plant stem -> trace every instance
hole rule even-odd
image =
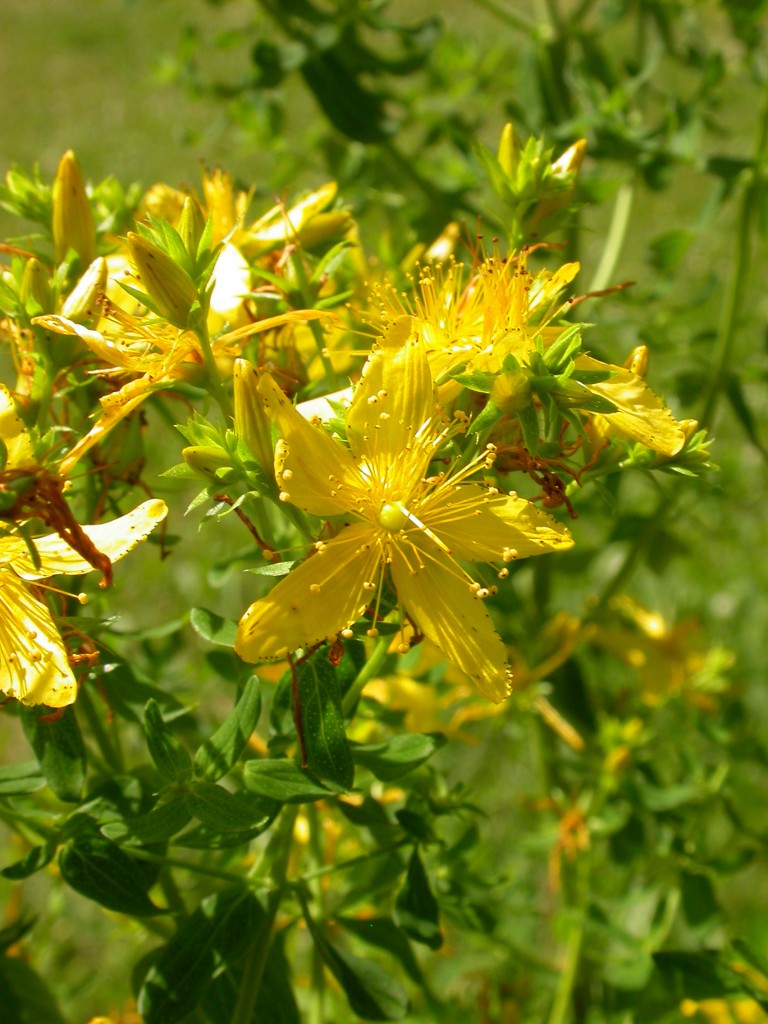
[[[392,637],[382,636],[378,640],[374,649],[366,663],[362,668],[351,685],[343,700],[342,709],[345,716],[350,715],[364,687],[379,671],[385,659]]]
[[[275,919],[286,887],[286,879],[298,806],[284,806],[278,825],[268,847],[260,868],[268,873],[273,886],[267,897],[266,916],[261,928],[251,944],[244,961],[243,976],[231,1024],[251,1024],[272,939]]]
[[[100,752],[106,764],[113,773],[117,775],[121,774],[124,768],[120,751],[116,744],[112,742],[93,703],[90,691],[87,686],[81,686],[78,695],[78,708],[84,713]]]
[[[199,316],[193,326],[194,333],[199,342],[208,380],[210,390],[227,422],[228,427],[233,419],[233,411],[230,399],[223,385],[213,352],[207,325]]]
[[[556,991],[553,1005],[546,1024],[564,1024],[568,1019],[570,1013],[573,990],[578,970],[584,934],[582,921],[578,920],[572,923],[567,940],[564,965]]]
[[[634,195],[634,183],[630,181],[622,184],[617,193],[606,240],[599,263],[588,289],[589,292],[604,290],[610,283],[624,243],[629,225],[631,209]]]
[[[722,309],[715,352],[707,382],[702,410],[699,420],[701,427],[711,427],[717,405],[733,354],[739,318],[744,303],[750,263],[750,238],[751,226],[755,216],[755,206],[758,195],[759,171],[768,158],[768,84],[766,83],[755,143],[753,164],[744,181],[736,224],[736,242],[729,283]]]

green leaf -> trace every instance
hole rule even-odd
[[[51,715],[50,709],[40,708],[24,708],[22,712],[22,723],[25,734],[37,756],[41,771],[52,790],[63,801],[75,802],[79,800],[84,785],[86,766],[86,752],[73,707],[68,705],[61,715],[53,720],[41,720]]]
[[[135,916],[150,916],[163,912],[149,900],[147,893],[156,880],[157,870],[155,866],[131,857],[112,842],[99,836],[84,835],[75,838],[70,845],[63,848],[59,858],[59,865],[63,879],[77,892],[109,909]]]
[[[25,961],[16,957],[3,957],[0,961],[0,992],[2,992],[2,1019],[10,1024],[66,1024],[53,996],[42,977]]]
[[[346,790],[352,787],[354,776],[354,764],[346,735],[340,685],[334,667],[329,663],[327,651],[322,650],[296,667],[296,677],[303,728],[304,745],[309,769],[320,779]]]
[[[57,841],[51,840],[43,845],[33,847],[25,857],[3,869],[0,873],[5,877],[12,880],[20,880],[28,877],[47,866],[55,855],[58,845]]]
[[[192,763],[188,753],[170,732],[162,716],[156,700],[152,699],[147,702],[145,710],[145,728],[149,751],[161,775],[168,781],[175,781],[187,777],[191,771]]]
[[[439,925],[439,907],[433,894],[417,848],[414,848],[409,863],[404,884],[396,899],[395,906],[395,916],[398,924],[413,940],[428,946],[432,950],[439,949],[444,941]]]
[[[200,608],[192,608],[190,612],[190,623],[199,636],[208,642],[219,646],[234,647],[237,634],[237,624],[233,621],[224,618],[206,609]]]
[[[0,767],[0,796],[13,796],[34,792],[45,787],[46,783],[37,760],[20,764]]]
[[[270,945],[264,969],[264,978],[269,980],[260,986],[253,1018],[254,1022],[267,1022],[271,1024],[301,1024],[301,1018],[291,984],[290,969],[283,949],[287,928],[276,934]],[[243,970],[238,964],[215,977],[203,1001],[203,1009],[214,1024],[232,1024],[239,988],[243,980]]]
[[[155,808],[147,814],[136,818],[111,821],[102,826],[100,832],[107,838],[120,844],[147,845],[164,842],[182,830],[188,823],[192,816],[184,797],[178,797]]]
[[[392,954],[401,964],[415,985],[424,986],[424,977],[405,933],[391,918],[350,918],[336,916],[336,923],[362,941]]]
[[[178,929],[147,973],[138,996],[138,1010],[146,1024],[175,1024],[193,1011],[203,998],[217,969],[239,959],[245,952],[264,926],[265,912],[255,896],[243,887],[237,886],[207,897],[187,919],[181,922]]]
[[[398,981],[387,974],[382,967],[373,961],[359,957],[332,945],[318,935],[315,928],[313,935],[318,951],[343,990],[354,1013],[366,1020],[381,1021],[400,1020],[408,1013],[409,1006],[407,994]]]
[[[271,562],[264,565],[253,567],[247,567],[244,571],[257,575],[272,577],[279,577],[287,575],[296,563],[294,559],[290,561]]]
[[[368,770],[380,780],[387,782],[402,777],[426,762],[445,742],[445,737],[439,733],[405,734],[396,736],[388,742],[374,745],[354,745],[352,749],[355,762]]]
[[[187,710],[178,700],[166,691],[153,685],[145,679],[138,678],[134,671],[127,663],[120,662],[107,666],[100,680],[108,706],[120,717],[137,724],[143,724],[147,700],[154,699],[157,703],[166,722],[186,714]]]
[[[650,263],[659,270],[666,271],[672,270],[680,264],[695,238],[695,234],[689,230],[683,229],[674,229],[657,236],[650,244]]]
[[[705,875],[683,871],[680,878],[683,912],[690,926],[705,933],[709,932],[721,922],[722,916],[712,884]]]
[[[284,803],[297,803],[310,802],[334,796],[334,792],[323,785],[310,774],[302,769],[293,761],[286,758],[253,760],[245,765],[243,782],[248,790]]]
[[[197,751],[194,758],[194,772],[197,777],[208,782],[215,782],[228,773],[237,762],[257,724],[261,711],[261,698],[259,678],[254,675],[249,678],[237,703],[220,727]]]
[[[279,803],[254,793],[231,793],[219,785],[200,781],[192,787],[187,798],[188,806],[194,816],[203,824],[220,831],[241,831],[257,829],[263,831],[272,823],[280,808]]]

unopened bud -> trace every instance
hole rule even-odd
[[[137,233],[129,232],[127,236],[127,244],[144,289],[156,306],[158,313],[175,326],[183,329],[187,329],[191,307],[198,297],[197,289],[187,272],[170,257],[155,245]]]
[[[103,293],[107,285],[108,269],[106,260],[102,257],[98,257],[89,266],[63,304],[61,314],[64,318],[87,325],[92,321],[97,313],[96,302],[99,295]]]
[[[678,425],[684,434],[686,443],[692,439],[699,429],[699,422],[695,419],[686,419],[678,421]]]
[[[646,345],[641,345],[634,348],[625,362],[624,367],[637,376],[645,378],[647,374],[649,361],[649,352]]]
[[[499,408],[507,412],[517,412],[531,404],[530,380],[526,374],[521,372],[501,373],[493,383],[490,394],[492,402]]]
[[[256,391],[260,375],[254,366],[248,360],[240,358],[235,361],[233,377],[234,387],[234,423],[236,436],[245,443],[263,468],[268,469],[273,465],[274,457],[271,439],[271,422],[264,405],[264,398]]]
[[[521,147],[513,127],[512,123],[507,123],[502,130],[497,156],[498,161],[504,171],[510,178],[513,177],[517,168],[521,151]]]
[[[453,254],[460,237],[460,229],[457,222],[449,222],[441,233],[426,250],[424,253],[424,259],[429,261],[438,262],[444,262]]]
[[[28,259],[24,269],[20,289],[20,298],[28,314],[32,316],[53,312],[53,298],[47,269],[35,257]]]
[[[286,211],[284,206],[275,206],[246,231],[239,245],[246,256],[253,256],[269,250],[279,245],[299,239],[309,222],[328,206],[336,196],[337,186],[335,182],[329,182]]]
[[[297,233],[299,242],[306,248],[311,248],[336,238],[342,238],[353,221],[350,211],[339,210],[315,214]]]
[[[82,267],[88,266],[93,260],[95,253],[95,230],[93,216],[86,193],[85,185],[73,150],[68,150],[61,159],[53,185],[52,208],[52,229],[56,262],[60,263],[65,259],[69,251],[73,250],[77,253]]]
[[[587,143],[585,139],[580,139],[569,147],[551,166],[551,170],[553,174],[564,177],[570,175],[576,175],[580,169],[585,155]]]
[[[188,254],[194,260],[197,254],[199,244],[205,228],[205,219],[199,203],[191,195],[185,198],[177,229]]]
[[[213,446],[190,446],[183,449],[181,453],[185,463],[201,475],[209,479],[216,478],[217,470],[231,467],[231,460],[223,449]]]

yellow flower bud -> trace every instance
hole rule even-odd
[[[493,383],[490,395],[491,399],[496,406],[506,412],[515,412],[527,407],[531,403],[530,392],[530,381],[526,374],[518,372],[500,374]]]
[[[584,158],[587,143],[585,139],[580,139],[569,147],[551,166],[552,172],[559,176],[576,175],[580,169]]]
[[[337,190],[336,182],[329,182],[286,211],[283,205],[275,206],[243,233],[239,243],[242,252],[249,257],[258,255],[285,243],[292,242],[300,238],[308,223],[329,205],[335,197]]]
[[[507,123],[502,130],[497,156],[498,161],[502,168],[510,178],[514,175],[518,165],[521,148],[520,144],[513,127],[512,123]]]
[[[699,422],[695,419],[686,419],[678,421],[678,426],[682,429],[687,443],[697,432],[699,428]]]
[[[259,376],[257,369],[247,359],[236,359],[234,367],[234,423],[236,436],[246,444],[263,468],[268,469],[272,467],[274,458],[271,436],[271,421],[265,408],[263,398],[258,394],[257,387]]]
[[[645,378],[647,374],[649,361],[649,352],[646,345],[641,345],[634,348],[625,362],[624,367],[637,376]]]
[[[84,267],[91,263],[95,254],[95,230],[93,216],[86,193],[85,186],[74,152],[69,149],[60,160],[53,186],[52,221],[52,229],[56,261],[60,263],[65,259],[69,250],[75,250],[80,260],[80,265]]]
[[[205,228],[205,219],[199,203],[192,196],[186,196],[177,228],[178,232],[187,251],[193,259],[196,255],[199,243]]]
[[[347,229],[352,222],[352,215],[348,211],[341,210],[315,214],[298,232],[298,239],[304,247],[310,248],[332,239],[343,237]]]
[[[217,470],[231,466],[231,461],[225,451],[217,447],[211,446],[191,446],[183,448],[181,453],[185,463],[201,475],[207,478],[214,478]]]
[[[46,268],[35,257],[28,259],[24,269],[20,289],[20,297],[29,315],[37,315],[53,312],[53,301],[48,272]]]
[[[191,307],[198,297],[197,289],[186,271],[169,256],[148,240],[134,232],[129,232],[127,236],[127,244],[144,289],[154,303],[159,313],[172,324],[182,329],[187,329]]]
[[[92,321],[98,312],[95,306],[97,298],[106,289],[108,274],[108,268],[106,260],[101,256],[94,260],[83,274],[70,294],[63,303],[61,315],[67,319],[86,325]]]

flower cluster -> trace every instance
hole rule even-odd
[[[250,196],[220,170],[204,174],[200,192],[155,185],[142,197],[116,192],[114,182],[88,189],[72,152],[63,157],[52,190],[14,170],[1,193],[6,206],[38,219],[50,236],[47,252],[13,247],[0,284],[1,325],[17,372],[15,386],[0,393],[4,465],[0,489],[7,532],[1,539],[3,692],[28,703],[67,704],[76,692],[65,646],[40,595],[40,581],[56,573],[75,575],[96,568],[109,584],[112,565],[165,516],[165,503],[153,498],[106,524],[100,516],[142,481],[149,429],[141,408],[149,399],[171,420],[169,400],[197,407],[179,429],[188,442],[170,475],[202,477],[215,516],[236,514],[256,542],[254,558],[273,562],[300,549],[299,559],[284,559],[285,576],[252,603],[239,622],[235,650],[247,662],[278,660],[325,643],[375,637],[401,654],[425,638],[496,703],[514,686],[507,624],[494,621],[494,597],[519,559],[567,551],[575,543],[562,515],[578,516],[579,492],[591,480],[630,468],[699,471],[707,462],[705,442],[692,423],[678,422],[645,382],[647,351],[637,348],[622,366],[591,354],[586,326],[572,317],[582,297],[567,295],[579,269],[542,244],[477,255],[464,265],[453,255],[460,233],[449,228],[404,292],[387,283],[365,288],[368,271],[350,214],[337,206],[333,182],[287,207],[282,203],[249,221]],[[543,226],[567,208],[585,147],[580,141],[558,160],[534,144],[521,147],[507,129],[499,151],[496,182],[521,225]],[[103,485],[101,499],[82,482],[94,474]]]

